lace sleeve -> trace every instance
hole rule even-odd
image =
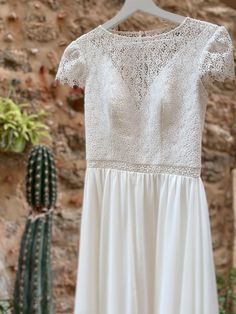
[[[223,82],[227,78],[231,79],[235,79],[234,59],[233,52],[233,44],[230,36],[227,30],[224,26],[219,26],[214,33],[205,46],[200,59],[200,75],[202,80],[205,85],[211,85],[214,81],[218,81]]]
[[[82,45],[80,45],[78,40],[74,40],[68,45],[64,51],[59,64],[55,79],[56,80],[60,81],[62,84],[66,84],[72,87],[76,85],[78,87],[84,88],[85,84],[86,76],[86,62]]]

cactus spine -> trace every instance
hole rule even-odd
[[[51,258],[51,240],[52,230],[53,210],[56,200],[56,171],[54,159],[51,151],[45,146],[41,145],[37,145],[30,151],[28,162],[26,182],[26,197],[29,204],[32,208],[27,218],[24,232],[21,241],[15,285],[14,290],[14,314],[53,314],[52,285]]]

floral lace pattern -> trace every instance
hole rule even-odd
[[[81,40],[81,44],[77,41],[73,41],[68,45],[64,51],[63,56],[61,59],[56,75],[55,80],[59,80],[63,84],[68,85],[71,87],[77,86],[84,87],[86,78],[86,72],[87,66],[86,59],[84,53],[82,53],[83,47],[85,43]]]
[[[201,77],[205,84],[207,86],[215,81],[219,81],[223,82],[227,78],[234,79],[235,75],[234,62],[233,49],[233,45],[229,34],[224,26],[219,26],[215,31],[212,37],[208,41],[206,45],[203,50],[202,55],[200,59],[200,69]]]
[[[125,83],[127,87],[127,91],[134,100],[137,109],[141,109],[147,100],[146,97],[155,79],[174,62],[173,57],[177,58],[187,45],[191,45],[191,39],[193,28],[187,26],[189,18],[178,27],[166,33],[162,33],[157,36],[153,31],[151,36],[137,37],[140,32],[131,32],[131,37],[123,36],[113,36],[99,25],[98,30],[101,40],[97,42],[96,33],[94,38],[91,36],[91,42],[96,50],[103,51],[104,56],[109,53],[110,61]],[[195,36],[203,30],[199,28],[194,34]],[[130,32],[123,31],[123,35]]]
[[[194,176],[199,174],[199,170],[201,166],[201,145],[207,99],[206,86],[216,80],[222,81],[227,78],[234,79],[233,45],[226,29],[222,26],[194,19],[187,17],[179,26],[162,33],[158,30],[132,32],[126,31],[108,31],[100,25],[91,31],[75,40],[66,48],[61,59],[56,77],[60,81],[71,86],[76,85],[85,88],[86,159],[93,165],[92,161],[96,161],[96,165],[109,165],[119,167],[123,169],[134,169],[142,171],[163,171],[177,173],[190,173]]]

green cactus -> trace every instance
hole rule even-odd
[[[46,146],[38,145],[31,150],[28,161],[26,184],[26,192],[27,200],[32,208],[27,218],[25,229],[22,237],[18,262],[18,266],[14,290],[14,314],[53,314],[52,285],[51,258],[51,240],[52,230],[53,210],[56,200],[56,174],[55,163],[51,152]]]
[[[56,197],[56,174],[55,163],[52,154],[49,149],[41,145],[39,145],[32,149],[29,159],[28,166],[28,170],[26,187],[27,191],[27,200],[30,205],[35,208],[49,208],[55,205]]]

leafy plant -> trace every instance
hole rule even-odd
[[[31,106],[28,104],[16,104],[12,99],[0,97],[0,150],[5,151],[22,152],[28,142],[34,145],[39,144],[41,139],[45,137],[51,138],[48,131],[48,127],[42,122],[43,118],[48,115],[44,110],[40,110],[37,114],[29,114],[22,109]]]
[[[217,275],[217,284],[218,292],[219,310],[219,314],[236,314],[236,312],[231,309],[235,308],[236,296],[235,290],[236,278],[236,270],[235,268],[231,268],[228,274],[226,279],[219,275]]]
[[[13,300],[9,299],[5,299],[7,300],[0,300],[0,314],[10,314],[12,313],[13,305]]]

